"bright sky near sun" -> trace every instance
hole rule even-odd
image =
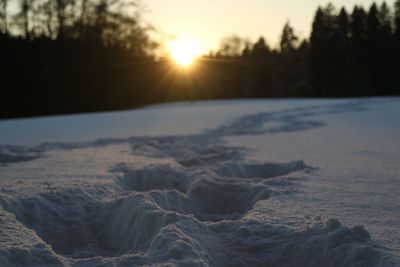
[[[319,5],[325,5],[331,1],[336,7],[345,6],[349,11],[356,4],[368,7],[374,0],[278,0],[169,0],[142,0],[149,11],[144,17],[161,32],[174,36],[194,39],[198,41],[203,48],[207,51],[218,48],[222,38],[234,34],[243,37],[247,37],[254,42],[260,35],[264,36],[270,45],[277,46],[281,31],[285,22],[289,20],[299,35],[304,38],[309,36],[312,20],[316,10]],[[392,7],[395,0],[388,0],[387,3]],[[383,0],[378,0],[377,3],[381,4]]]

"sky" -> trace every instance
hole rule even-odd
[[[163,42],[172,36],[179,37],[186,36],[196,39],[203,46],[206,51],[217,49],[222,38],[235,34],[242,37],[246,37],[253,41],[257,40],[260,36],[264,36],[271,46],[276,47],[284,24],[289,20],[299,36],[306,39],[310,34],[312,21],[316,10],[320,5],[324,6],[331,1],[337,8],[344,6],[351,11],[355,4],[369,7],[374,0],[263,0],[142,0],[148,10],[143,17],[161,32],[156,38]],[[386,2],[392,7],[395,0],[388,0]],[[378,0],[377,3],[380,4],[384,1]]]

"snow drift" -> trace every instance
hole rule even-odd
[[[325,114],[363,110],[362,101],[325,107],[314,106],[245,116],[214,129],[208,129],[199,134],[180,136],[137,137],[114,139],[105,139],[83,143],[64,143],[44,144],[34,147],[21,147],[5,146],[0,149],[0,163],[6,166],[23,162],[34,162],[44,157],[51,157],[51,153],[65,153],[63,151],[108,147],[118,144],[129,144],[131,156],[138,156],[155,161],[140,167],[133,161],[114,162],[109,168],[110,178],[79,178],[70,182],[61,178],[38,185],[3,181],[0,194],[0,266],[136,266],[147,265],[170,266],[387,266],[400,266],[400,261],[389,249],[377,243],[363,226],[345,227],[337,219],[330,219],[325,222],[316,221],[313,225],[298,229],[284,224],[278,225],[260,220],[256,213],[264,208],[274,196],[297,194],[294,185],[316,170],[301,160],[288,162],[249,162],[244,158],[248,150],[242,147],[231,147],[224,142],[224,137],[238,135],[274,134],[301,131],[324,127],[325,123],[312,117],[316,114]],[[28,190],[17,191],[22,187],[28,187]],[[266,211],[263,216],[270,216]]]

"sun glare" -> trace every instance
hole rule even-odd
[[[199,42],[195,41],[194,39],[188,38],[178,38],[174,40],[169,44],[170,51],[170,55],[175,62],[179,65],[183,67],[187,67],[191,65],[200,55],[203,51],[203,50]]]

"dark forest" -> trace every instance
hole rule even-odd
[[[357,5],[350,11],[330,4],[317,10],[314,17],[311,36],[303,41],[297,35],[289,21],[283,28],[279,47],[271,48],[262,36],[255,44],[236,36],[227,37],[222,40],[220,49],[198,60],[195,67],[188,69],[179,68],[169,60],[154,56],[158,45],[150,37],[151,28],[142,23],[142,10],[134,0],[0,0],[0,118],[7,118],[88,112],[134,108],[149,104],[169,101],[240,98],[331,97],[375,96],[380,95],[400,95],[400,80],[398,76],[400,68],[400,0],[392,7],[384,3],[380,5],[374,4],[367,9]],[[10,15],[10,5],[18,6],[16,11]]]

